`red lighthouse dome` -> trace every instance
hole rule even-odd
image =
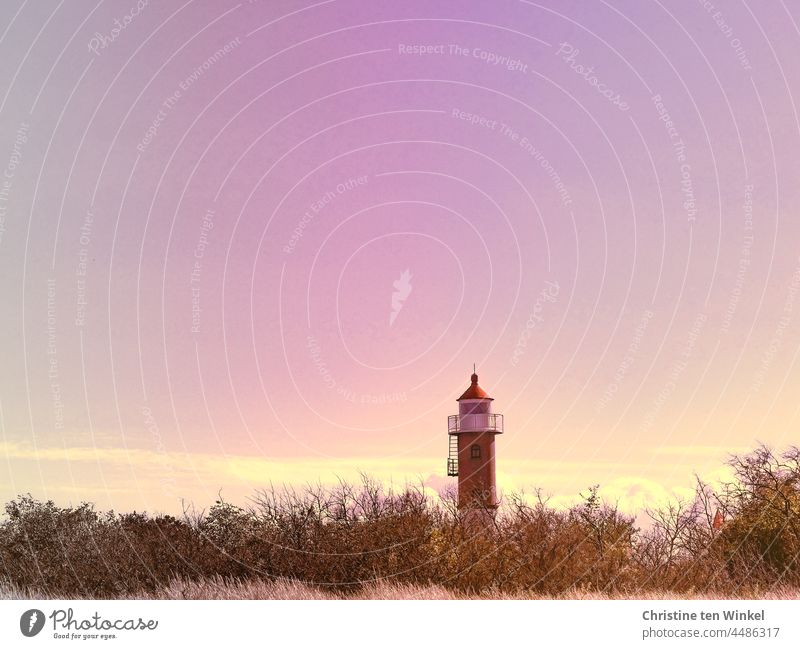
[[[478,375],[474,372],[471,376],[471,386],[456,400],[459,401],[470,399],[483,399],[494,400],[478,385]]]

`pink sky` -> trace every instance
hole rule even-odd
[[[287,2],[99,3],[96,7],[11,1],[0,24],[0,292],[0,445],[8,461],[0,464],[0,500],[25,492],[63,502],[87,500],[118,509],[177,510],[181,497],[205,506],[221,492],[234,501],[269,483],[327,482],[363,471],[397,484],[421,480],[434,491],[445,485],[446,420],[469,381],[473,361],[507,426],[498,446],[498,478],[504,490],[541,487],[564,503],[595,482],[629,509],[687,492],[696,472],[716,477],[727,455],[765,442],[779,448],[797,442],[800,269],[797,169],[800,11],[783,4],[597,2]]]

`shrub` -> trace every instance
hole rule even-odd
[[[399,590],[441,588],[468,596],[508,594],[554,597],[573,592],[622,595],[658,590],[686,594],[711,591],[736,596],[753,596],[765,590],[800,587],[800,451],[793,447],[778,457],[763,445],[748,455],[731,457],[734,478],[715,493],[699,479],[692,502],[675,501],[649,513],[653,524],[639,530],[632,519],[601,499],[594,485],[579,504],[567,510],[552,508],[538,491],[532,500],[521,494],[510,494],[495,516],[458,510],[453,492],[433,502],[421,486],[394,491],[363,475],[359,486],[343,482],[332,488],[309,485],[304,490],[268,488],[257,493],[247,509],[219,500],[206,512],[185,512],[182,516],[98,513],[90,503],[64,508],[25,495],[7,503],[0,525],[0,580],[20,592],[46,592],[58,597],[122,597],[136,593],[173,592],[175,584],[207,583],[224,590],[228,584],[301,582],[339,596],[358,594],[365,585],[396,584]],[[724,514],[724,524],[715,526],[715,513]]]

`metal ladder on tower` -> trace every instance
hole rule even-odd
[[[458,476],[458,435],[449,435],[449,450],[447,462],[447,476],[454,477]]]

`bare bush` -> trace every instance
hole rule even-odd
[[[800,451],[794,447],[779,456],[762,446],[747,455],[730,458],[734,478],[714,491],[698,478],[694,500],[671,502],[648,512],[653,524],[641,529],[615,506],[601,499],[596,485],[571,509],[554,509],[542,495],[508,494],[498,513],[458,510],[454,491],[432,501],[421,485],[389,490],[365,475],[357,485],[341,482],[335,486],[308,485],[303,489],[269,487],[256,493],[246,508],[219,500],[206,511],[185,510],[181,517],[135,513],[98,512],[88,503],[64,509],[23,495],[7,504],[0,525],[0,580],[11,593],[46,593],[56,597],[216,597],[229,592],[296,592],[285,584],[303,585],[303,597],[435,596],[448,597],[619,597],[661,593],[686,596],[708,593],[721,597],[749,597],[798,592],[800,579]]]

